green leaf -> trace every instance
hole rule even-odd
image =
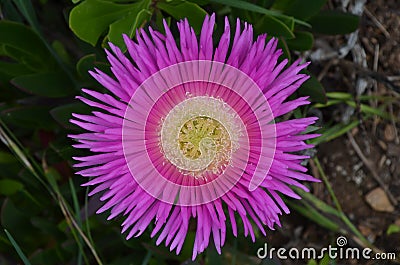
[[[73,8],[70,14],[69,21],[70,28],[78,37],[94,46],[95,46],[101,35],[106,32],[108,27],[114,23],[118,23],[114,28],[114,32],[117,28],[118,31],[128,33],[133,31],[130,24],[123,22],[119,22],[127,17],[132,18],[136,16],[144,9],[148,9],[150,4],[150,0],[142,0],[131,4],[115,3],[109,1],[99,0],[86,0]],[[132,24],[134,23],[134,19],[132,19]]]
[[[190,24],[194,29],[196,33],[200,33],[201,29],[204,19],[207,14],[207,12],[198,5],[187,1],[171,1],[161,2],[161,1],[157,3],[157,7],[164,11],[170,15],[177,20],[184,19],[182,18],[187,18]]]
[[[261,6],[256,5],[248,1],[238,0],[210,0],[210,2],[212,2],[220,4],[225,5],[244,10],[246,10],[266,15],[275,17],[281,19],[290,19],[290,16],[287,16],[281,13],[280,11],[267,9]],[[307,26],[305,27],[310,27],[310,25],[302,20],[294,19],[294,22],[300,25]]]
[[[210,2],[212,2],[237,8],[239,9],[246,10],[263,14],[266,14],[272,16],[276,16],[282,14],[278,11],[270,10],[254,4],[250,2],[246,1],[238,0],[210,0]]]
[[[96,55],[94,54],[89,54],[82,57],[81,57],[76,65],[76,70],[80,77],[86,80],[91,80],[91,77],[88,71],[93,69],[95,66],[96,59]]]
[[[322,128],[318,126],[309,125],[303,133],[304,134],[306,134],[317,131],[318,130]]]
[[[135,30],[141,27],[145,22],[150,20],[152,13],[147,9],[142,9],[137,13],[133,13],[129,15],[124,18],[119,20],[112,24],[110,26],[108,37],[111,42],[119,47],[124,50],[126,49],[124,41],[122,35],[124,33],[128,35],[131,39],[135,34]]]
[[[65,47],[61,41],[56,40],[54,41],[53,41],[52,45],[51,45],[53,49],[59,57],[64,63],[68,63],[72,60],[71,59]]]
[[[0,61],[0,73],[2,73],[8,79],[10,79],[16,76],[23,75],[25,75],[31,73],[31,70],[24,65],[19,63],[14,63],[4,62]]]
[[[283,51],[283,58],[287,58],[288,60],[289,65],[291,61],[291,55],[290,51],[286,42],[286,39],[282,37],[280,37],[278,43],[277,47]]]
[[[367,114],[371,114],[379,116],[385,119],[390,120],[394,119],[397,120],[397,118],[392,115],[388,112],[386,112],[382,110],[379,108],[370,107],[369,105],[364,104],[360,104],[357,106],[356,102],[352,101],[345,101],[347,102],[345,103],[354,108],[358,108],[359,106],[360,111]]]
[[[295,38],[294,39],[290,39],[286,41],[288,46],[291,50],[304,51],[310,50],[313,46],[314,40],[313,36],[310,32],[304,31],[295,31],[294,34],[295,34]]]
[[[206,264],[211,265],[215,265],[226,264],[224,261],[223,256],[218,254],[215,248],[207,248],[206,254],[207,262]]]
[[[96,68],[102,71],[107,74],[112,75],[112,73],[110,69],[110,64],[103,60],[102,62],[101,56],[99,56],[95,54],[89,54],[84,56],[80,59],[76,65],[76,69],[78,73],[81,77],[87,81],[89,81],[89,79],[92,83],[95,79],[89,74],[89,70],[94,70],[94,68]]]
[[[188,0],[186,1],[194,3],[201,6],[203,6],[209,4],[209,0]],[[171,0],[166,0],[169,1]]]
[[[308,265],[318,265],[317,261],[313,259],[312,259],[308,261],[307,264]]]
[[[396,224],[390,224],[386,232],[387,235],[390,235],[394,233],[400,233],[400,226]]]
[[[341,136],[357,126],[358,126],[359,122],[358,120],[355,120],[350,123],[346,124],[342,123],[337,124],[323,131],[321,136],[320,137],[309,140],[310,144],[318,145],[319,144],[323,142],[328,142]]]
[[[337,217],[341,217],[342,216],[342,212],[341,212],[329,205],[312,194],[313,193],[306,192],[303,190],[299,188],[295,188],[294,190],[304,199],[306,200],[318,210],[324,213],[333,215]]]
[[[48,218],[36,216],[33,216],[29,219],[31,219],[32,226],[39,230],[40,230],[40,232],[44,234],[53,236],[58,238],[62,238],[63,234],[62,233],[58,228],[56,223],[52,220],[49,220]]]
[[[6,164],[13,163],[17,161],[15,157],[11,154],[7,152],[0,151],[0,164]]]
[[[306,73],[310,75],[310,78],[299,88],[298,93],[302,96],[310,96],[311,101],[313,102],[322,103],[326,103],[327,99],[326,100],[325,90],[321,83],[318,80],[318,79],[309,73]]]
[[[3,203],[1,209],[1,223],[2,227],[6,229],[11,233],[17,238],[21,240],[21,242],[24,246],[28,243],[31,243],[37,241],[42,241],[42,239],[34,238],[38,235],[38,231],[32,229],[27,210],[31,210],[18,207],[13,203],[13,201],[8,198],[6,198]]]
[[[31,29],[22,24],[17,23],[8,21],[0,21],[0,54],[10,56],[17,60],[21,62],[34,62],[33,67],[37,68],[39,64],[44,67],[50,68],[54,65],[54,61],[47,48],[41,40],[39,36]]]
[[[75,130],[81,130],[80,128],[73,124],[68,121],[72,118],[72,113],[86,114],[90,114],[91,110],[91,108],[87,106],[87,105],[80,102],[75,102],[77,103],[73,103],[59,106],[51,110],[50,113],[54,119],[64,127],[68,129]]]
[[[309,205],[306,203],[302,202],[303,205],[298,204],[300,203],[295,203],[291,201],[287,201],[288,205],[304,216],[308,218],[319,225],[328,229],[332,231],[338,231],[340,227],[339,226],[339,225],[334,222],[321,214]]]
[[[31,54],[32,56],[41,57],[48,54],[46,47],[42,43],[39,37],[36,33],[26,26],[22,24],[10,21],[2,20],[0,23],[0,43],[8,45],[27,52]]]
[[[291,32],[293,32],[295,25],[295,19],[292,17],[278,17],[278,19],[288,27]]]
[[[273,36],[279,37],[283,37],[289,39],[294,38],[295,36],[288,26],[284,23],[278,19],[272,16],[266,15],[264,15],[260,20],[260,21],[256,23],[254,27],[257,34],[266,33]]]
[[[316,15],[324,5],[327,1],[328,0],[282,0],[278,1],[275,1],[275,2],[271,8],[279,10],[288,15],[290,15],[302,20],[306,20],[314,15]]]
[[[61,179],[62,178],[58,172],[58,171],[53,168],[47,168],[44,173],[46,178],[48,182],[52,188],[56,193],[59,193],[59,187],[57,181]]]
[[[280,10],[278,11],[283,11],[287,9],[291,4],[293,2],[297,0],[278,0],[280,1],[274,0],[274,2],[271,7],[271,9]]]
[[[18,254],[21,259],[25,265],[29,265],[31,264],[26,256],[21,249],[18,244],[14,239],[10,233],[5,229],[4,230],[8,238]]]
[[[329,98],[334,99],[339,99],[345,101],[345,100],[349,100],[353,99],[353,97],[350,93],[342,92],[328,92],[327,94],[326,92],[326,96]]]
[[[13,5],[12,0],[2,0],[1,2],[0,0],[2,11],[2,13],[5,17],[5,19],[17,22],[23,22],[23,19],[21,15],[17,10],[15,6]]]
[[[14,47],[13,46],[3,45],[3,55],[12,59],[11,61],[19,62],[20,63],[27,68],[31,72],[45,72],[49,70],[47,69],[50,69],[49,65],[42,59],[33,56],[27,52]]]
[[[323,108],[338,104],[343,103],[343,101],[341,100],[335,100],[329,99],[327,102],[322,104],[323,103],[318,103],[312,106],[315,108]]]
[[[53,246],[43,249],[38,249],[35,253],[30,256],[30,258],[33,264],[41,264],[52,265],[67,264],[68,262],[68,258],[70,258],[70,253],[67,253],[65,250],[62,246]]]
[[[19,182],[11,179],[4,179],[0,180],[0,195],[10,196],[11,195],[21,190],[22,190],[23,186],[24,185]]]
[[[20,107],[7,110],[1,113],[5,122],[9,124],[13,124],[20,127],[30,129],[36,129],[40,128],[47,129],[53,129],[55,124],[49,113],[49,107],[45,106],[23,106],[25,107]]]
[[[354,31],[358,28],[360,17],[355,15],[338,11],[330,10],[326,10],[320,12],[309,20],[309,22],[312,26],[312,30],[317,33],[332,35],[341,35],[350,33]]]
[[[35,12],[34,8],[32,4],[31,0],[13,0],[14,4],[16,5],[19,10],[24,16],[29,23],[36,32],[40,33],[40,28]]]
[[[11,80],[11,83],[22,90],[32,94],[38,95],[51,98],[62,97],[73,94],[75,92],[74,85],[70,81],[68,77],[62,73],[58,72],[54,72],[50,73],[42,73],[26,75],[16,77]]]
[[[323,257],[320,261],[319,265],[328,265],[332,264],[333,265],[335,264],[334,260],[331,259],[329,255],[330,254],[325,253]]]

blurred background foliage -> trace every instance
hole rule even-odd
[[[85,154],[71,147],[72,142],[66,134],[81,132],[78,128],[68,122],[72,113],[89,113],[90,109],[75,99],[82,87],[104,90],[88,75],[88,70],[97,67],[107,72],[108,66],[104,51],[109,40],[123,49],[122,32],[134,38],[137,28],[149,25],[163,32],[162,22],[164,18],[176,34],[175,22],[186,17],[198,34],[205,14],[216,13],[217,26],[214,39],[218,40],[223,30],[223,20],[226,15],[233,26],[238,17],[254,25],[255,34],[267,33],[269,38],[279,37],[279,45],[287,58],[297,57],[313,48],[315,34],[347,34],[356,30],[359,23],[359,16],[327,8],[325,0],[256,0],[252,1],[236,0],[135,0],[0,0],[0,140],[0,201],[1,205],[0,264],[122,264],[254,264],[259,264],[260,260],[255,258],[256,251],[265,241],[261,238],[256,245],[242,235],[237,238],[229,235],[221,257],[211,247],[194,262],[190,262],[194,232],[189,233],[182,252],[178,257],[163,246],[156,247],[148,232],[137,239],[126,241],[120,233],[119,220],[111,222],[106,221],[106,214],[98,215],[93,214],[99,206],[98,198],[87,198],[88,189],[79,185],[86,181],[82,178],[74,176],[71,157]],[[309,194],[300,193],[306,198],[302,202],[287,200],[291,207],[329,231],[356,236],[365,246],[369,244],[347,218],[338,205],[330,206]],[[297,93],[310,96],[315,108],[321,108],[336,102],[355,103],[345,94],[327,93],[314,76]],[[342,126],[335,124],[323,129],[324,135],[314,141],[314,145],[331,140],[357,125],[357,120]],[[310,106],[294,112],[295,117],[305,116]],[[366,113],[377,115],[376,111],[364,107]],[[339,225],[331,218],[332,214],[345,225]],[[321,131],[320,127],[310,127],[310,131]]]

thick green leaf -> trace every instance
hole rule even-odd
[[[10,79],[16,76],[22,75],[26,75],[32,72],[31,71],[31,70],[24,65],[19,63],[14,63],[4,62],[0,61],[0,73],[2,73],[5,77],[5,79]]]
[[[313,46],[314,40],[313,36],[310,32],[304,31],[295,31],[295,37],[294,39],[290,39],[286,41],[288,46],[291,50],[304,51],[310,50]]]
[[[310,96],[311,101],[313,102],[322,103],[326,103],[327,101],[325,93],[325,90],[321,83],[315,77],[309,73],[310,77],[301,87],[300,87],[298,91],[301,96]]]
[[[212,2],[220,4],[229,6],[240,9],[263,14],[275,17],[281,19],[290,19],[290,16],[287,16],[281,13],[281,11],[267,9],[261,6],[256,5],[248,1],[238,0],[210,0],[210,2]],[[310,27],[310,25],[302,20],[294,19],[294,22],[300,25],[307,26],[305,27]]]
[[[22,184],[19,182],[12,179],[3,179],[1,180],[0,181],[0,195],[10,196],[11,195],[19,191],[23,188],[23,184]]]
[[[109,40],[114,44],[125,50],[125,44],[123,39],[122,34],[127,34],[131,39],[135,34],[135,30],[141,27],[145,22],[150,20],[152,13],[147,9],[143,9],[138,12],[130,14],[124,18],[117,21],[110,25],[110,28],[108,36]]]
[[[346,34],[350,33],[354,31],[358,28],[360,17],[349,13],[344,13],[339,11],[329,10],[325,10],[327,11],[322,11],[310,19],[309,22],[312,26],[312,30],[317,33],[333,35],[339,35]]]
[[[55,123],[49,113],[49,107],[45,106],[23,106],[25,107],[20,107],[1,112],[3,118],[6,123],[15,125],[23,128],[34,129],[42,128],[45,129],[52,129],[55,127]]]
[[[32,63],[32,67],[36,68],[39,66],[45,68],[50,68],[54,66],[54,61],[47,48],[39,37],[34,31],[22,24],[8,21],[0,21],[0,54],[2,55],[9,56],[16,60],[27,64]]]
[[[70,13],[69,22],[70,27],[75,34],[80,38],[85,41],[95,46],[99,38],[106,30],[109,26],[111,24],[123,17],[128,13],[130,8],[132,8],[132,5],[121,5],[105,1],[97,0],[87,0],[74,7]]]
[[[185,18],[188,18],[189,22],[194,29],[196,33],[200,33],[201,28],[204,20],[204,18],[207,14],[207,12],[199,6],[197,4],[186,1],[171,1],[161,2],[161,1],[157,3],[157,7],[169,14],[174,18],[178,20]]]
[[[2,54],[8,57],[14,61],[21,63],[24,66],[31,72],[46,72],[50,69],[50,65],[45,62],[45,60],[33,56],[27,52],[14,47],[13,46],[3,45],[2,50]]]
[[[64,127],[68,129],[75,130],[81,130],[75,125],[70,123],[69,121],[72,117],[72,113],[87,114],[89,114],[91,109],[87,105],[80,102],[75,102],[77,103],[73,103],[59,106],[51,110],[50,113],[54,119],[58,122]]]
[[[62,97],[73,94],[75,92],[74,85],[70,82],[69,78],[62,73],[56,72],[51,73],[42,73],[26,75],[16,77],[11,80],[11,83],[22,90],[32,94],[48,97]]]
[[[283,37],[289,39],[294,38],[295,36],[289,27],[284,23],[280,20],[274,17],[268,15],[264,15],[260,21],[256,23],[255,28],[255,30],[257,34],[266,33],[273,36],[279,37]]]
[[[117,22],[117,27],[118,31],[128,33],[133,31],[130,24],[122,23],[126,28],[122,28],[119,21],[128,17],[132,18],[138,15],[143,9],[147,9],[150,4],[150,0],[142,0],[131,4],[117,3],[101,0],[87,0],[74,7],[70,14],[69,21],[70,28],[77,36],[83,40],[95,46],[101,35],[106,32],[110,25]],[[132,19],[132,24],[134,23],[134,19]],[[122,36],[120,36],[121,40]],[[115,25],[114,30],[115,32]]]
[[[275,1],[275,2],[271,8],[279,10],[288,15],[290,15],[302,20],[306,20],[314,15],[316,15],[324,5],[327,1],[328,0],[278,0],[280,1]]]
[[[28,27],[22,24],[10,21],[2,20],[0,23],[0,43],[8,45],[24,51],[35,57],[42,58],[49,54],[48,53],[47,49],[43,43],[38,35]]]
[[[88,71],[93,69],[96,59],[96,55],[94,54],[88,54],[79,59],[78,63],[76,64],[76,68],[77,72],[82,78],[87,79],[88,79],[90,75],[89,76]]]
[[[112,75],[112,73],[110,70],[110,66],[107,62],[101,61],[96,54],[88,54],[80,58],[80,59],[76,65],[76,70],[80,77],[81,77],[86,81],[93,82],[94,78],[89,74],[89,70],[94,70],[94,68],[96,68],[102,71],[107,74]],[[91,87],[96,86],[93,84],[85,87]]]

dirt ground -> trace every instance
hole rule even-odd
[[[400,255],[400,233],[386,234],[390,224],[400,225],[400,144],[399,136],[400,128],[400,93],[394,91],[400,86],[400,0],[379,0],[377,1],[368,1],[364,7],[356,44],[348,54],[342,58],[335,56],[312,63],[312,71],[320,79],[327,91],[341,91],[351,93],[357,102],[361,95],[374,95],[385,96],[391,99],[389,103],[383,101],[379,102],[373,99],[365,103],[393,114],[394,119],[384,119],[374,116],[368,118],[358,109],[351,109],[344,104],[322,109],[320,114],[323,124],[327,121],[345,122],[350,116],[355,117],[361,124],[341,137],[317,147],[317,156],[344,212],[358,229],[372,244],[383,252],[394,252]],[[303,217],[295,213],[283,218],[284,226],[289,225],[294,234],[285,234],[281,231],[280,236],[271,235],[271,244],[289,246],[294,245],[298,247],[306,246],[325,247],[335,239],[333,234],[313,223],[305,221]],[[316,48],[329,46],[333,50],[338,50],[346,44],[347,38],[316,36]],[[335,206],[325,186],[320,183],[313,185],[313,194],[330,205]],[[388,261],[343,260],[334,264],[392,264]],[[348,247],[361,247],[353,238],[348,238]],[[331,7],[340,8],[342,1],[330,1]],[[318,174],[315,165],[311,164],[314,174]],[[350,6],[358,1],[350,1]],[[360,85],[364,81],[364,86]]]

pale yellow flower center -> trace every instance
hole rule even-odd
[[[164,156],[183,173],[192,175],[198,177],[204,173],[210,171],[216,174],[222,173],[230,165],[232,152],[236,151],[239,147],[238,140],[243,128],[240,126],[243,124],[236,119],[239,119],[235,111],[228,105],[220,99],[204,96],[190,98],[180,103],[171,110],[163,122],[161,130],[161,145]]]

